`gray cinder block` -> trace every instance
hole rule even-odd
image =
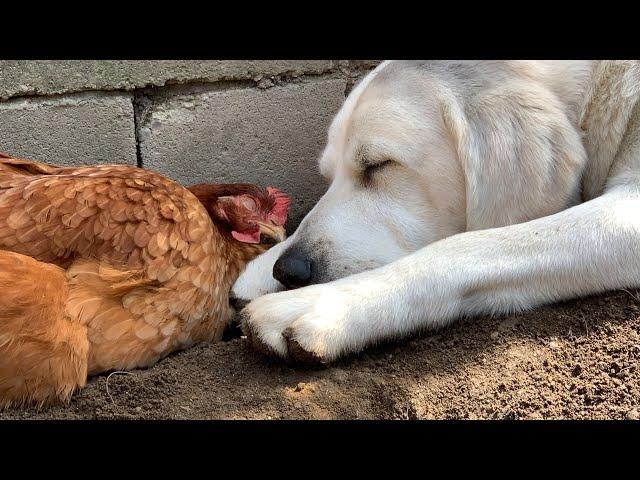
[[[293,230],[326,189],[326,183],[318,172],[317,161],[326,141],[328,126],[344,100],[345,80],[330,78],[263,89],[248,88],[199,92],[155,99],[143,117],[140,125],[139,140],[143,166],[160,172],[182,183],[189,184],[204,182],[249,182],[264,186],[273,185],[289,193],[293,199],[288,229]]]
[[[254,80],[263,76],[317,74],[323,73],[333,68],[336,62],[329,60],[210,60],[206,61],[170,60],[58,60],[32,61],[22,60],[6,61],[0,61],[0,99],[6,99],[14,96],[35,95],[47,95],[90,90],[129,90],[151,86],[160,86],[193,82],[215,82],[223,80]]]
[[[0,151],[16,156],[59,165],[109,164],[118,163],[136,165],[136,145],[132,95],[127,93],[104,93],[96,92],[49,98],[22,98],[0,103]]]

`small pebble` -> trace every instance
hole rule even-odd
[[[496,339],[499,337],[499,333],[498,331],[494,331],[490,334],[490,338],[495,340]]]
[[[297,384],[294,390],[295,392],[299,392],[303,390],[307,383],[301,382]]]
[[[639,420],[640,418],[640,414],[637,409],[633,409],[629,411],[628,411],[626,415],[626,418],[630,420]]]
[[[190,407],[186,406],[180,406],[180,408],[186,411],[190,411],[191,409]]]

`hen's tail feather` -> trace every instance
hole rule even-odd
[[[66,401],[75,390],[85,385],[87,376],[87,359],[89,348],[85,327],[76,322],[70,322],[65,310],[67,288],[63,270],[57,267],[20,254],[0,250],[0,312],[0,407],[29,404],[42,405],[57,401]]]

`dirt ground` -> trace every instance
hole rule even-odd
[[[528,419],[638,419],[640,410],[640,294],[634,292],[621,292],[569,302],[506,318],[468,320],[442,331],[411,338],[405,342],[383,345],[328,367],[302,368],[267,359],[251,350],[242,337],[212,345],[203,345],[171,356],[150,369],[96,377],[67,405],[34,410],[0,412],[0,419],[384,419]]]

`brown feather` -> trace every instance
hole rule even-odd
[[[233,240],[213,213],[217,195],[254,194],[257,202],[264,192],[255,186],[199,186],[187,189],[156,173],[128,166],[56,167],[0,155],[0,249],[0,334],[0,405],[66,401],[74,390],[85,385],[87,376],[107,370],[147,366],[176,349],[217,338],[229,319],[228,291],[244,264],[262,250]]]

